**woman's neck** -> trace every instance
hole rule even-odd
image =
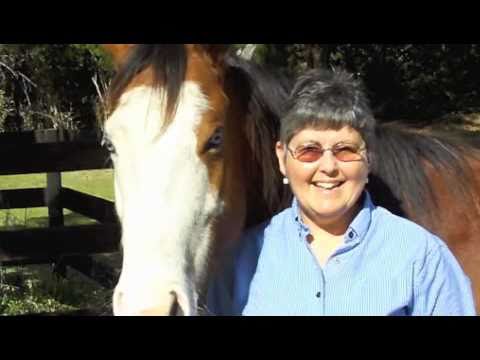
[[[331,219],[312,216],[302,209],[300,204],[300,215],[304,223],[315,237],[325,238],[342,237],[345,233],[355,217],[359,213],[361,206],[361,197],[355,206],[346,213],[336,218]]]
[[[325,266],[332,255],[344,242],[344,235],[353,220],[360,210],[360,200],[350,211],[337,219],[326,221],[322,218],[323,222],[317,219],[313,219],[300,210],[300,214],[305,225],[307,225],[310,231],[310,234],[307,238],[312,253],[321,267]]]

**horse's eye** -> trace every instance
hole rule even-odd
[[[116,155],[116,151],[114,146],[110,139],[106,136],[104,135],[101,142],[101,145],[107,149],[110,153],[112,155]]]
[[[224,133],[224,128],[222,127],[218,127],[207,142],[204,151],[206,152],[210,150],[214,150],[218,149],[223,145]]]

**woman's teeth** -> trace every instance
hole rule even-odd
[[[340,185],[341,183],[342,182],[329,183],[315,182],[314,185],[321,188],[326,190],[330,190]]]

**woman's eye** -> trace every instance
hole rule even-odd
[[[206,151],[218,149],[223,145],[224,133],[224,128],[222,127],[218,127],[206,143],[204,151],[206,152]]]
[[[339,147],[335,149],[337,153],[338,152],[347,152],[354,153],[356,152],[354,148],[349,146],[341,146],[343,147]]]
[[[307,146],[303,148],[303,151],[309,151],[318,152],[322,152],[322,148],[321,148],[317,146]]]
[[[297,153],[300,155],[307,154],[311,154],[322,153],[322,149],[320,147],[311,145],[313,146],[304,146],[297,150]]]
[[[343,152],[348,153],[355,154],[359,151],[358,150],[355,146],[346,145],[342,145],[342,146],[337,147],[334,149],[336,153],[339,153]]]

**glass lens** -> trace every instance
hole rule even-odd
[[[336,158],[341,161],[354,161],[359,160],[361,159],[361,155],[359,153],[359,149],[353,145],[340,145],[342,146],[335,147],[331,150]]]
[[[306,146],[302,146],[296,149],[295,154],[296,159],[302,162],[314,162],[318,160],[323,154],[323,150],[321,147],[313,145],[308,145]]]
[[[302,162],[315,162],[323,155],[324,151],[330,150],[336,158],[337,160],[346,162],[351,161],[357,161],[362,159],[362,156],[360,154],[360,149],[356,145],[350,144],[341,144],[337,145],[330,149],[322,149],[322,147],[318,145],[313,144],[309,145],[299,146],[294,152],[294,157],[298,160]]]

